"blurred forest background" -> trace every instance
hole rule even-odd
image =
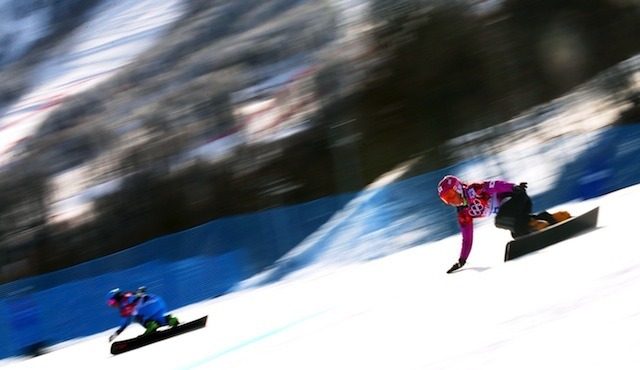
[[[507,121],[530,108],[552,100],[640,52],[640,9],[636,1],[614,0],[397,1],[370,0],[366,20],[343,27],[337,6],[332,1],[254,0],[232,1],[184,0],[189,9],[157,46],[101,85],[64,101],[47,119],[36,135],[28,138],[14,164],[4,168],[0,180],[0,236],[2,283],[56,270],[132,247],[145,241],[223,217],[304,202],[334,194],[360,190],[381,175],[409,159],[420,158],[415,174],[441,168],[453,160],[441,149],[450,139]],[[1,67],[0,105],[10,104],[26,87],[30,68],[44,57],[43,46],[64,38],[68,30],[79,26],[92,1],[70,1],[74,10],[60,15],[55,32],[16,61]],[[118,188],[94,200],[91,213],[61,221],[52,217],[52,179],[61,174],[82,167],[83,187],[118,180]],[[301,129],[278,137],[265,129],[260,137],[247,133],[245,109],[262,102],[275,102],[282,113],[273,125]],[[275,65],[299,57],[309,69],[286,89],[254,89],[272,76]],[[241,137],[226,154],[211,160],[184,155],[213,141]]]

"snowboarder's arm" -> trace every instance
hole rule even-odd
[[[493,180],[489,181],[484,181],[484,189],[488,194],[501,193],[512,192],[514,188],[517,184],[501,180]]]
[[[119,334],[121,334],[124,329],[124,328],[121,327],[112,334],[111,334],[109,338],[109,342],[113,341]]]
[[[464,260],[466,261],[471,251],[473,242],[473,226],[474,225],[470,224],[461,228],[462,234],[462,246],[460,254],[460,259]]]
[[[123,317],[120,327],[110,336],[109,340],[110,342],[112,341],[128,327],[128,325],[132,322],[133,318],[132,316],[126,316],[128,317]]]
[[[470,216],[465,213],[458,213],[458,220],[460,225],[462,237],[462,246],[460,254],[460,258],[466,261],[471,251],[473,242],[473,220]]]

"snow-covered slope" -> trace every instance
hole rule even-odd
[[[585,369],[635,369],[640,360],[640,306],[636,303],[640,290],[640,251],[633,241],[635,221],[628,213],[629,204],[640,202],[640,185],[584,202],[558,206],[579,214],[597,205],[601,207],[599,226],[595,230],[507,263],[503,262],[504,245],[508,238],[507,233],[486,223],[477,229],[474,248],[467,266],[456,274],[447,275],[445,271],[456,259],[459,249],[459,235],[423,245],[379,259],[338,268],[327,267],[296,279],[239,292],[177,310],[178,316],[185,320],[208,314],[210,318],[207,328],[118,356],[109,355],[108,332],[61,345],[50,353],[30,360],[6,360],[0,364],[16,369],[67,368],[91,368],[224,369],[506,369],[576,368]],[[138,328],[129,328],[121,337],[135,336],[142,331]],[[114,312],[114,327],[118,319]]]

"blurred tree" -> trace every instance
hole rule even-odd
[[[17,263],[23,264],[20,273],[17,277],[36,274],[37,267],[29,263],[28,256],[35,251],[36,245],[35,241],[46,222],[48,200],[47,178],[43,171],[43,167],[38,163],[31,161],[23,163],[24,167],[15,168],[8,176],[4,176],[0,184],[0,247],[0,252],[4,256],[0,261],[0,268]],[[17,276],[5,276],[2,278],[11,280]]]
[[[529,88],[540,92],[536,102],[557,96],[621,61],[637,54],[640,49],[640,23],[638,22],[639,10],[635,2],[625,1],[593,0],[588,2],[577,0],[506,0],[500,13],[504,20],[505,27],[502,32],[510,36],[512,49],[510,58],[522,76],[518,80],[526,84]]]
[[[638,52],[640,46],[636,4],[623,0],[507,0],[493,10],[480,13],[463,0],[371,0],[373,48],[350,55],[337,40],[347,35],[341,33],[336,10],[330,1],[315,2],[242,0],[236,2],[187,0],[191,10],[159,44],[100,87],[63,103],[48,117],[20,168],[31,167],[33,178],[12,170],[0,184],[0,246],[26,245],[9,236],[47,213],[46,175],[95,156],[125,184],[115,192],[104,196],[95,204],[96,216],[82,224],[56,224],[37,237],[38,272],[53,269],[123,249],[168,233],[192,227],[215,218],[307,201],[339,192],[357,190],[408,158],[425,156],[422,172],[443,167],[448,161],[438,149],[448,139],[510,119],[522,111],[555,98],[599,72]],[[233,154],[214,163],[176,158],[213,137],[240,129],[233,116],[232,93],[274,77],[273,66],[300,54],[327,56],[319,65],[313,87],[318,110],[308,130],[274,142],[248,143],[233,148]],[[15,97],[26,82],[17,76],[0,93],[0,100]],[[24,76],[28,64],[21,63],[10,70]],[[614,82],[613,90],[627,86],[623,80]],[[23,258],[23,254],[7,253],[10,258]],[[21,186],[19,181],[33,181],[29,186]]]
[[[586,2],[578,0],[507,0],[495,11],[484,13],[475,12],[467,2],[410,1],[397,3],[384,0],[374,0],[371,9],[380,26],[375,29],[375,52],[379,62],[363,86],[357,103],[358,119],[363,137],[362,152],[369,179],[408,157],[421,153],[428,153],[433,164],[440,167],[443,163],[437,148],[447,140],[466,133],[506,121],[524,110],[558,97],[603,70],[637,53],[640,48],[638,9],[632,2],[600,0]]]

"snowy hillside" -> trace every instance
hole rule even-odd
[[[380,259],[336,269],[327,268],[294,280],[243,291],[181,309],[175,312],[185,320],[208,314],[210,319],[207,328],[118,356],[111,356],[108,351],[108,332],[61,345],[48,354],[29,360],[7,360],[0,363],[12,369],[71,368],[115,368],[152,367],[160,369],[255,369],[259,368],[296,369],[539,369],[543,368],[634,369],[640,359],[640,340],[635,334],[640,328],[640,309],[636,302],[640,289],[640,253],[632,238],[634,220],[628,217],[628,204],[640,201],[640,186],[635,186],[589,201],[558,206],[578,214],[597,205],[601,207],[600,221],[596,230],[507,263],[503,262],[504,245],[508,238],[507,233],[486,223],[477,230],[474,249],[467,265],[458,274],[444,274],[459,252],[459,235],[421,246]],[[129,328],[122,337],[136,336],[140,328]],[[114,312],[114,327],[118,318]]]

